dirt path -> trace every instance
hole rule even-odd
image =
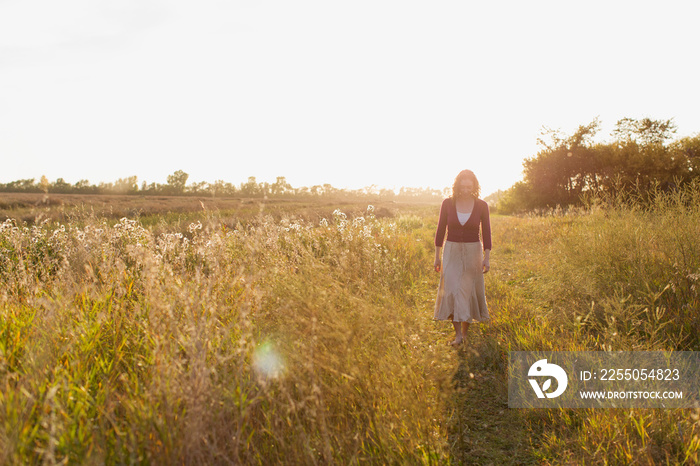
[[[530,433],[523,417],[521,410],[508,408],[507,377],[507,368],[492,338],[485,334],[474,324],[470,329],[468,342],[459,349],[454,350],[459,366],[452,380],[457,391],[449,409],[448,438],[452,457],[456,464],[503,465],[516,465],[541,464],[533,454],[530,442]]]

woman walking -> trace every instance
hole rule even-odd
[[[455,330],[455,339],[451,344],[456,347],[463,342],[471,322],[482,322],[490,320],[485,296],[484,273],[488,272],[490,267],[491,234],[488,204],[479,198],[480,188],[477,178],[471,170],[462,170],[455,179],[451,197],[444,200],[441,207],[435,241],[435,270],[441,273],[435,308],[434,320],[451,320]]]

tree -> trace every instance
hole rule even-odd
[[[59,178],[52,184],[51,185],[51,191],[55,193],[67,193],[71,190],[71,185],[66,182],[63,178]]]
[[[45,175],[42,175],[41,179],[40,180],[40,186],[42,190],[44,193],[48,193],[48,190],[50,186],[50,183],[48,179]]]
[[[192,183],[190,186],[188,192],[192,193],[193,194],[201,194],[207,192],[209,188],[209,184],[207,182],[201,181],[202,182]]]
[[[525,211],[532,210],[535,203],[533,199],[533,188],[523,181],[518,181],[509,189],[502,193],[497,203],[498,211],[508,214],[524,212]]]
[[[393,189],[385,188],[381,188],[379,194],[382,198],[392,199],[396,197],[396,193]]]
[[[565,136],[561,132],[544,129],[538,142],[542,148],[535,157],[528,159],[524,161],[525,182],[527,188],[517,188],[520,194],[528,192],[528,201],[534,203],[536,207],[553,207],[557,205],[568,205],[577,202],[582,192],[592,189],[597,185],[598,180],[595,170],[596,165],[593,147],[593,139],[601,127],[597,118],[587,125],[580,125],[576,131],[570,136]]]
[[[130,177],[118,179],[114,184],[112,189],[117,193],[134,193],[138,191],[138,176],[130,176]]]
[[[236,193],[236,189],[231,183],[225,182],[222,180],[218,180],[209,185],[209,190],[213,198],[214,197],[224,195],[232,195]]]
[[[694,173],[698,158],[692,158],[700,149],[700,143],[690,137],[672,144],[667,143],[676,129],[672,120],[660,120],[624,118],[618,122],[612,135],[616,138],[612,143],[594,143],[593,138],[601,126],[597,119],[587,125],[582,125],[569,137],[560,132],[544,129],[538,142],[542,148],[536,155],[524,161],[524,181],[509,190],[503,198],[504,209],[510,211],[580,204],[582,196],[591,193],[604,193],[615,194],[620,190],[633,191],[643,199],[657,186],[672,186],[677,180],[682,181],[698,175]]]
[[[35,179],[22,179],[10,182],[6,184],[2,185],[2,190],[6,192],[40,192],[40,187],[35,183]]]
[[[84,179],[80,180],[74,184],[72,190],[81,193],[95,192],[96,191],[96,187],[92,186],[89,181],[90,180]]]
[[[338,190],[331,185],[327,183],[324,183],[322,187],[322,191],[324,195],[330,195],[335,194]]]
[[[281,195],[289,192],[293,190],[292,186],[287,182],[285,176],[278,176],[275,183],[270,186],[270,193],[273,195]]]
[[[684,163],[689,177],[700,176],[700,134],[697,135],[683,138],[675,142],[671,147],[672,152],[675,159],[680,160]]]
[[[184,192],[187,180],[189,175],[180,169],[167,177],[167,182],[168,190],[172,192],[177,194],[181,194]]]
[[[241,185],[240,191],[243,195],[250,196],[255,196],[259,195],[262,191],[262,187],[258,184],[255,176],[249,176],[247,182]]]
[[[617,122],[612,134],[621,144],[633,142],[645,146],[656,144],[664,144],[673,137],[677,129],[673,119],[665,120],[653,120],[649,118],[638,119],[624,118]]]

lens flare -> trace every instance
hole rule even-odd
[[[282,375],[284,368],[283,360],[270,342],[265,342],[254,351],[253,358],[253,367],[258,374],[267,379],[275,379]]]

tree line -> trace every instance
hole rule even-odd
[[[225,197],[233,196],[255,198],[271,197],[276,198],[309,197],[336,197],[341,196],[364,197],[379,197],[383,199],[435,200],[444,196],[445,192],[436,189],[403,187],[397,192],[391,189],[371,186],[356,190],[338,189],[329,184],[316,185],[309,187],[294,188],[289,184],[284,176],[277,177],[275,183],[259,182],[252,176],[245,182],[237,185],[220,180],[213,183],[203,182],[187,183],[190,175],[180,169],[168,176],[166,184],[143,182],[139,185],[137,176],[133,176],[119,179],[115,182],[92,184],[87,180],[81,180],[73,184],[68,183],[61,177],[51,183],[44,175],[38,182],[34,179],[24,179],[0,184],[0,192],[44,193],[49,194],[98,194],[196,196]]]
[[[661,120],[624,118],[617,122],[611,134],[613,140],[606,142],[594,142],[593,138],[600,131],[600,123],[598,119],[586,125],[582,125],[571,135],[564,135],[560,132],[544,129],[538,141],[541,149],[535,156],[524,160],[524,179],[501,194],[498,205],[502,212],[510,213],[584,204],[586,198],[604,198],[625,193],[641,200],[647,199],[654,192],[678,189],[700,175],[700,135],[672,139],[678,128],[672,120]]]

